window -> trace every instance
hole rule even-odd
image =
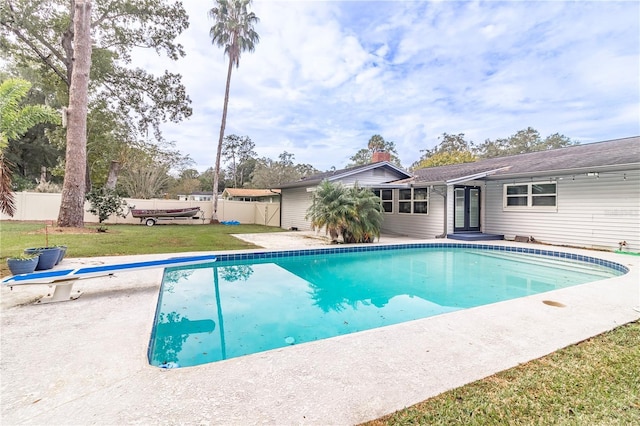
[[[504,200],[504,210],[534,209],[541,210],[556,210],[557,202],[557,188],[555,182],[534,182],[530,183],[505,184],[503,188]]]
[[[409,189],[399,189],[399,213],[414,214],[428,214],[428,188],[413,188]]]
[[[382,208],[385,213],[393,213],[393,193],[391,189],[374,189],[373,191],[375,195],[377,195],[380,199]]]

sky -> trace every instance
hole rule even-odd
[[[422,156],[421,150],[434,148],[443,134],[464,134],[466,140],[479,144],[488,139],[505,138],[529,126],[539,131],[543,138],[556,132],[583,143],[640,135],[640,1],[304,1],[254,0],[252,9],[260,19],[255,28],[261,38],[253,53],[243,52],[239,67],[233,69],[226,133],[251,137],[259,157],[276,158],[285,151],[294,155],[294,163],[308,163],[322,171],[346,166],[354,154],[375,134],[394,142],[403,166],[408,167]],[[212,45],[209,30],[214,23],[207,13],[214,5],[213,0],[183,0],[191,25],[177,40],[185,47],[186,56],[175,62],[149,52],[137,53],[135,64],[157,74],[167,70],[180,73],[192,101],[193,115],[179,124],[164,124],[163,133],[184,154],[191,156],[200,172],[214,165],[221,120],[228,61],[222,48]]]

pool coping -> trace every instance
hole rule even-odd
[[[186,423],[235,424],[352,424],[373,419],[454,388],[544,355],[640,318],[634,307],[640,306],[640,259],[636,256],[586,250],[500,241],[484,242],[480,245],[537,248],[597,258],[623,265],[630,269],[626,275],[522,298],[356,333],[193,367],[165,371],[149,365],[146,356],[162,271],[126,272],[114,279],[104,278],[76,284],[86,293],[77,301],[44,306],[28,305],[5,307],[9,289],[2,288],[1,413],[3,423],[18,424],[68,423],[81,424],[145,423],[164,424]],[[82,264],[110,261],[111,257],[73,260]],[[564,309],[544,304],[543,299],[561,302]],[[265,249],[223,253],[239,254],[261,252]],[[439,243],[444,240],[410,240],[414,242]],[[138,256],[136,260],[154,259],[161,256]],[[464,247],[479,243],[453,243]]]
[[[438,248],[461,248],[536,255],[585,262],[607,267],[625,273],[630,270],[620,263],[583,254],[572,253],[556,249],[555,250],[526,247],[511,247],[513,246],[470,242],[466,243],[432,242],[415,243],[370,244],[364,245],[298,249],[294,250],[253,250],[249,252],[230,252],[217,255],[217,262],[233,261],[262,260],[313,255],[323,255],[370,252],[403,249]]]

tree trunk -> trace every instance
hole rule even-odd
[[[86,157],[88,94],[89,74],[91,63],[91,0],[76,0],[74,7],[74,47],[73,68],[69,93],[68,124],[67,133],[65,171],[61,204],[58,219],[58,227],[84,227],[85,177]]]
[[[105,187],[109,189],[115,189],[116,187],[118,177],[121,167],[121,163],[113,159],[111,162]]]
[[[90,172],[90,168],[89,164],[87,160],[85,160],[85,187],[84,185],[85,191],[85,195],[89,193],[91,191],[92,187],[92,182]],[[88,158],[88,154],[87,153],[86,158]]]
[[[76,2],[72,0],[70,3],[70,22],[69,26],[63,34],[61,42],[65,55],[63,61],[65,65],[67,73],[66,74],[66,79],[65,83],[69,86],[71,85],[71,80],[73,71],[74,49],[73,43],[74,41],[75,12]]]
[[[15,204],[15,197],[12,188],[12,175],[9,162],[4,157],[4,156],[0,150],[0,212],[9,215],[7,216],[13,217],[16,209]]]
[[[226,85],[222,119],[216,157],[213,184],[213,209],[210,223],[214,224],[219,222],[217,214],[220,167],[221,154],[226,122],[228,103],[233,62],[231,58],[229,58],[229,64]]]

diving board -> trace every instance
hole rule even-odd
[[[80,291],[72,296],[71,292],[73,283],[78,280],[112,275],[118,272],[124,272],[137,271],[146,269],[185,266],[215,262],[216,255],[202,255],[198,256],[175,257],[156,260],[105,265],[94,266],[72,269],[51,270],[17,275],[5,278],[0,284],[11,287],[19,285],[56,285],[53,295],[50,299],[38,301],[40,303],[47,303],[75,299],[81,295]]]

